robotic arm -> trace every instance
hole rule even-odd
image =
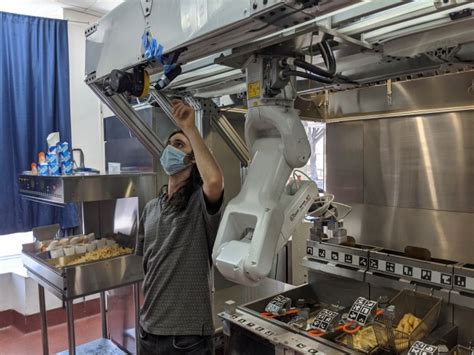
[[[295,228],[301,221],[318,195],[317,185],[311,181],[303,181],[295,191],[286,186],[293,169],[304,166],[310,157],[310,148],[303,125],[293,105],[295,94],[289,79],[282,79],[272,73],[278,64],[278,58],[259,56],[253,59],[247,67],[248,101],[248,112],[246,120],[246,140],[252,154],[252,161],[248,169],[248,173],[240,193],[229,203],[224,213],[218,232],[213,253],[213,259],[216,266],[225,277],[235,282],[246,285],[255,285],[270,272],[274,256],[284,245]]]

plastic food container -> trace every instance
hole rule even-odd
[[[100,240],[96,240],[93,242],[97,245],[97,249],[98,249],[102,248],[106,246],[106,240],[104,239],[98,239]]]
[[[79,244],[74,246],[75,254],[82,254],[87,252],[87,246],[83,244]]]
[[[106,239],[106,246],[111,247],[115,247],[119,245],[114,241],[116,240],[110,239]]]
[[[63,248],[64,252],[64,255],[67,256],[75,255],[75,247],[73,246],[67,246]]]
[[[59,248],[59,242],[55,240],[53,241],[51,241],[48,245],[47,250],[50,251],[57,248],[58,246]]]
[[[62,247],[57,247],[57,248],[50,250],[50,254],[52,259],[58,258],[64,256],[64,252]]]

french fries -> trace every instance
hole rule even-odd
[[[409,339],[413,340],[413,337],[406,337],[412,335],[412,334],[422,322],[422,320],[418,318],[411,313],[406,313],[399,322],[395,330],[395,347],[398,352],[402,352],[409,348],[410,344]],[[425,333],[425,329],[420,329],[419,333],[417,338],[421,338]]]
[[[396,329],[398,331],[407,334],[411,334],[421,322],[421,319],[418,318],[411,313],[408,313],[403,316],[398,325]]]
[[[96,261],[110,258],[123,255],[131,254],[134,250],[130,248],[116,247],[105,247],[100,249],[89,252],[78,258],[70,262],[66,266],[76,265],[87,262]]]
[[[357,350],[369,351],[376,347],[378,344],[375,332],[372,326],[369,326],[362,329],[354,335],[350,335],[348,334],[343,338],[342,342],[346,345],[348,345]]]

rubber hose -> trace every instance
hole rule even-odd
[[[309,79],[315,81],[329,84],[334,82],[333,81],[333,80],[329,78],[315,74],[312,74],[295,70],[287,70],[283,71],[283,77],[293,76],[297,76]]]
[[[299,59],[295,59],[294,61],[294,65],[298,67],[302,68],[312,73],[313,74],[321,76],[328,78],[332,78],[333,75],[332,75],[325,70],[322,69],[316,66],[304,61]]]
[[[333,75],[335,75],[336,71],[336,62],[333,51],[332,50],[328,42],[327,41],[323,41],[322,44],[322,46],[328,58],[328,63],[326,63],[326,65],[328,68],[328,72],[332,74]]]

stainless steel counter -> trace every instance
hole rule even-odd
[[[154,188],[155,173],[141,173],[104,174],[61,176],[44,176],[23,174],[19,176],[19,189],[20,195],[24,198],[38,202],[61,205],[72,202],[84,202],[101,201],[122,198],[135,197],[146,194],[149,187]]]
[[[37,254],[33,243],[23,244],[22,259],[29,276],[38,283],[40,310],[42,329],[43,354],[48,354],[49,350],[47,330],[47,321],[44,288],[49,291],[61,300],[65,301],[67,314],[68,338],[68,349],[66,353],[73,355],[82,351],[86,352],[95,347],[107,347],[107,353],[119,354],[120,350],[107,341],[108,335],[106,315],[106,304],[105,291],[127,285],[133,285],[135,317],[138,320],[138,283],[143,279],[142,258],[134,255],[126,255],[104,260],[66,267],[60,269],[48,263],[44,254]],[[102,324],[102,338],[94,342],[85,344],[80,347],[76,348],[74,324],[73,301],[74,299],[99,292]]]
[[[142,258],[134,255],[127,255],[104,260],[67,267],[59,269],[51,265],[44,259],[34,254],[34,243],[23,245],[22,259],[29,276],[50,292],[64,301],[70,300],[122,286],[132,284],[143,280]]]
[[[297,286],[290,285],[277,280],[266,278],[261,283],[261,284],[255,287],[250,287],[241,285],[237,285],[227,288],[216,290],[213,296],[213,301],[214,323],[216,333],[222,331],[222,321],[218,316],[218,314],[224,311],[224,306],[226,301],[231,300],[236,302],[237,307],[238,306],[264,298],[270,297],[295,288]]]

